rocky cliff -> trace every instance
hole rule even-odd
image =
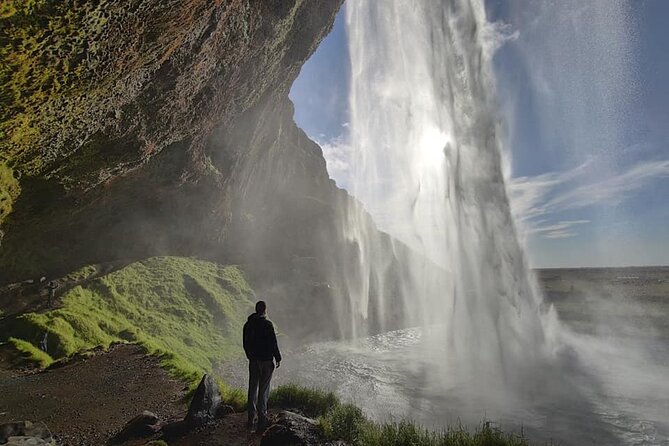
[[[286,310],[274,315],[297,335],[337,336],[349,334],[356,317],[344,324],[319,322],[316,330],[303,324],[305,313],[322,322],[349,311],[346,286],[359,251],[341,233],[341,219],[353,202],[329,178],[320,148],[295,125],[288,92],[302,65],[330,29],[342,0],[256,0],[216,1],[203,0],[61,1],[42,0],[27,2],[16,0],[0,7],[0,39],[2,102],[0,153],[0,221],[4,234],[0,248],[0,283],[63,274],[85,264],[127,261],[158,255],[192,256],[243,265],[259,292]],[[388,251],[389,259],[406,248],[393,246],[388,237],[379,233],[379,247]],[[381,326],[371,311],[370,326]],[[399,277],[400,269],[396,264],[390,274]]]
[[[255,0],[223,2],[219,1],[47,1],[25,2],[16,0],[1,6],[2,108],[0,163],[3,238],[0,259],[2,282],[36,275],[57,273],[88,262],[124,257],[131,258],[170,252],[205,255],[220,254],[228,240],[234,196],[230,183],[250,155],[244,144],[227,138],[224,151],[216,140],[232,127],[262,133],[263,147],[278,147],[276,127],[260,130],[248,112],[259,107],[290,114],[286,95],[300,68],[330,28],[341,1]],[[316,151],[300,163],[316,187],[330,187],[322,158]],[[289,150],[273,151],[280,158]],[[291,122],[292,132],[299,132]]]

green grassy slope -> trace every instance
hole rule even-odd
[[[17,349],[43,366],[48,365],[50,361],[68,357],[80,351],[121,341],[135,342],[145,347],[148,353],[160,356],[164,366],[176,376],[192,383],[196,382],[204,372],[210,372],[216,362],[241,357],[241,328],[252,307],[253,292],[239,269],[233,266],[221,266],[208,262],[189,258],[171,257],[156,257],[133,263],[116,271],[73,288],[64,294],[61,308],[43,313],[25,313],[18,318],[9,340]],[[48,356],[36,348],[46,331],[48,331]]]

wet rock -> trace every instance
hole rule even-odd
[[[114,437],[113,442],[118,443],[135,438],[140,438],[150,436],[160,431],[161,429],[160,419],[153,413],[148,411],[145,411],[128,421],[121,431]]]
[[[214,420],[221,401],[221,395],[215,380],[209,375],[205,374],[202,379],[195,392],[187,414],[185,420],[190,426],[200,426]]]
[[[265,431],[261,440],[261,446],[280,446],[288,444],[298,446],[305,446],[320,445],[324,444],[320,429],[315,421],[292,412],[283,411],[278,414],[274,424]]]
[[[0,444],[5,445],[47,445],[54,444],[51,432],[43,422],[18,421],[9,423],[0,424]]]

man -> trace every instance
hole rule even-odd
[[[257,413],[258,416],[258,432],[268,426],[267,405],[270,388],[270,383],[275,366],[273,361],[276,360],[276,367],[280,367],[281,357],[273,325],[267,318],[267,307],[265,301],[257,301],[255,308],[256,312],[250,315],[243,329],[243,344],[246,355],[249,360],[248,416],[248,427],[252,428]]]

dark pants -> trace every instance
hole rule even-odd
[[[275,366],[273,360],[265,361],[249,360],[249,377],[248,400],[248,413],[249,421],[253,421],[257,413],[259,422],[263,422],[267,421],[267,403],[270,391],[270,383]]]

